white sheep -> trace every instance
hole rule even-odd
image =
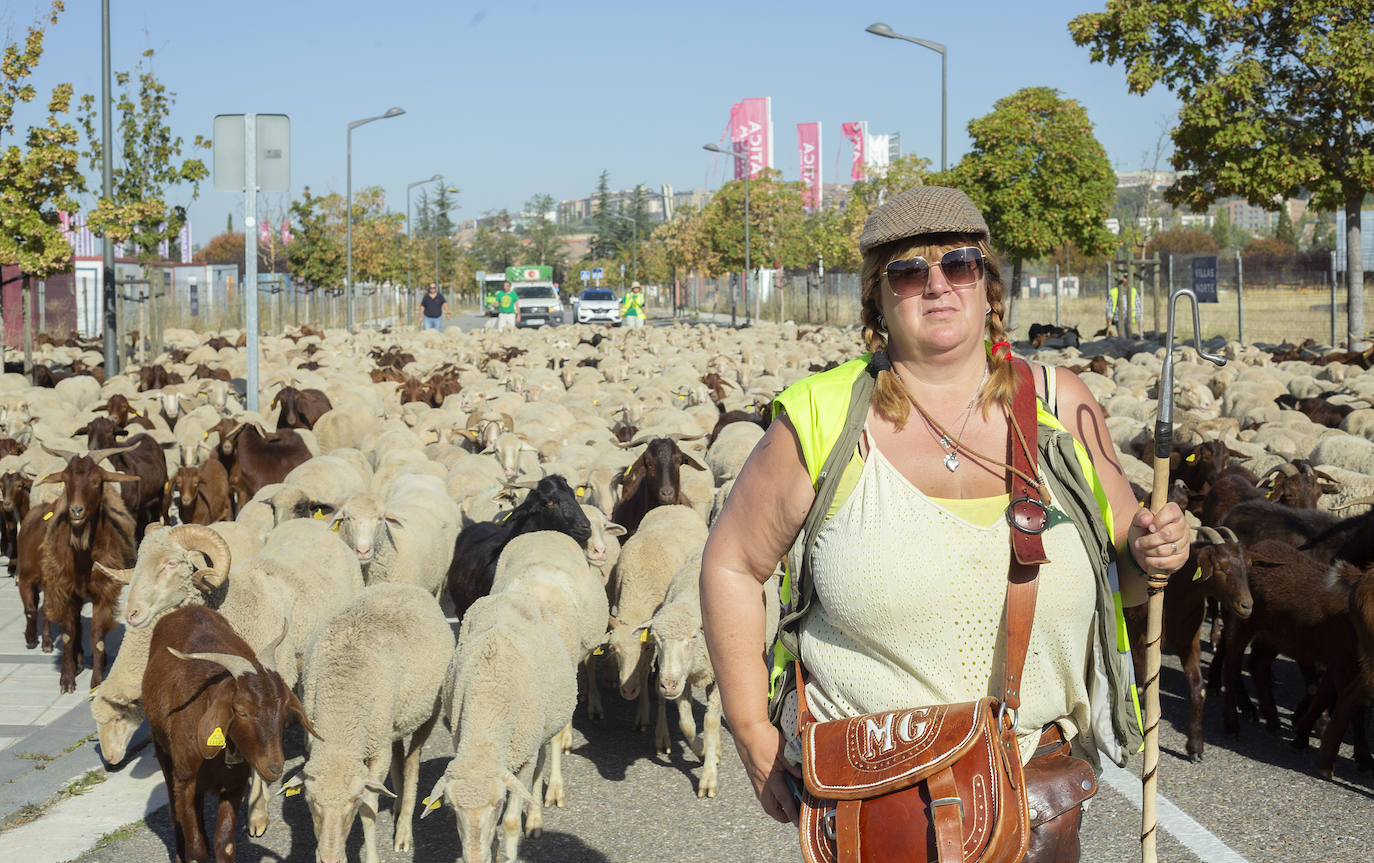
[[[330,526],[338,529],[339,536],[355,553],[367,583],[396,582],[415,584],[437,596],[444,584],[457,536],[462,527],[462,517],[458,506],[447,494],[440,479],[427,475],[407,474],[400,476],[385,490],[357,495],[348,501],[335,514]]]
[[[455,813],[464,863],[489,863],[499,818],[502,826],[502,861],[516,863],[523,811],[528,806],[525,833],[537,836],[543,826],[539,787],[554,741],[570,721],[576,704],[576,666],[553,627],[545,621],[536,598],[514,594],[499,594],[480,598],[466,613],[442,694],[445,719],[454,737],[454,756],[424,802],[423,816],[446,801]]]
[[[708,531],[704,520],[691,508],[679,505],[655,507],[646,514],[637,532],[624,545],[612,579],[612,615],[608,646],[617,663],[621,696],[627,700],[638,700],[635,729],[648,728],[649,718],[648,678],[652,652],[646,649],[636,628],[648,621],[662,601],[674,573],[694,554],[704,546]]]
[[[319,626],[308,644],[302,676],[302,704],[321,739],[313,744],[301,773],[281,786],[283,792],[302,785],[315,830],[318,859],[344,860],[345,846],[355,815],[361,813],[364,863],[377,863],[376,817],[379,792],[400,799],[393,806],[394,852],[412,851],[412,818],[416,799],[421,751],[439,714],[439,695],[455,645],[453,633],[435,599],[422,588],[406,584],[378,584],[361,592]],[[389,770],[396,795],[382,784]]]
[[[705,463],[712,474],[716,487],[738,475],[739,471],[765,431],[757,423],[745,421],[729,423],[723,427],[706,452]]]

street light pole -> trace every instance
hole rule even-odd
[[[937,52],[941,57],[941,172],[947,171],[947,50],[944,44],[895,33],[887,24],[879,22],[866,27],[866,32],[887,38],[899,39],[913,43]]]
[[[113,241],[106,235],[102,240],[102,299],[104,366],[107,377],[111,379],[119,372],[122,358],[117,338],[117,303]],[[102,66],[101,83],[102,143],[102,196],[108,200],[113,198],[113,182],[112,178],[113,148],[111,108],[110,0],[102,0]],[[0,359],[4,348],[0,346]]]
[[[392,107],[383,114],[350,122],[347,127],[346,210],[346,326],[349,331],[353,330],[355,322],[354,315],[354,292],[352,271],[351,237],[352,227],[351,190],[351,135],[354,128],[378,120],[395,117],[405,113],[404,109]]]
[[[428,179],[408,184],[406,188],[406,198],[407,204],[406,219],[408,239],[413,241],[413,226],[411,218],[411,210],[410,197],[412,188],[421,185],[442,180],[441,175],[437,174]],[[410,265],[410,257],[407,253],[408,271],[407,285],[408,291],[407,310],[413,314],[414,291],[412,269]]]
[[[750,320],[749,315],[748,301],[751,275],[749,201],[749,181],[751,170],[746,170],[745,179],[744,225],[745,229],[745,264],[746,322]],[[726,150],[714,144],[707,144],[702,147],[706,150],[731,156],[739,161],[747,161],[748,155]],[[736,325],[736,309],[734,292],[732,290],[731,303],[731,327]]]

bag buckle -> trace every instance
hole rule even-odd
[[[837,834],[835,828],[836,808],[830,808],[824,812],[821,818],[821,826],[822,832],[826,839],[832,842],[837,842]]]
[[[1032,497],[1019,497],[1012,500],[1006,512],[1006,519],[1011,526],[1022,533],[1033,534],[1041,534],[1047,529],[1049,521],[1047,506],[1041,501]]]
[[[963,802],[960,797],[942,797],[933,799],[930,805],[932,809],[939,806],[946,805],[957,805],[959,809],[959,816],[962,822],[964,818],[964,811]]]
[[[1006,702],[1002,701],[999,708],[997,716],[997,720],[999,727],[1002,725],[1003,718],[1009,709],[1012,715],[1012,730],[1014,734],[1019,728],[1019,709],[1015,708],[1009,708]]]

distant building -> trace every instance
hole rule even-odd
[[[1225,212],[1233,229],[1244,231],[1253,235],[1272,232],[1278,221],[1278,214],[1238,199],[1234,199],[1220,204],[1220,209]]]

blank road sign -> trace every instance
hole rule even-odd
[[[288,192],[290,185],[290,118],[283,114],[256,114],[257,186],[259,192]],[[213,161],[213,180],[215,191],[245,192],[245,114],[216,115],[214,120]]]

